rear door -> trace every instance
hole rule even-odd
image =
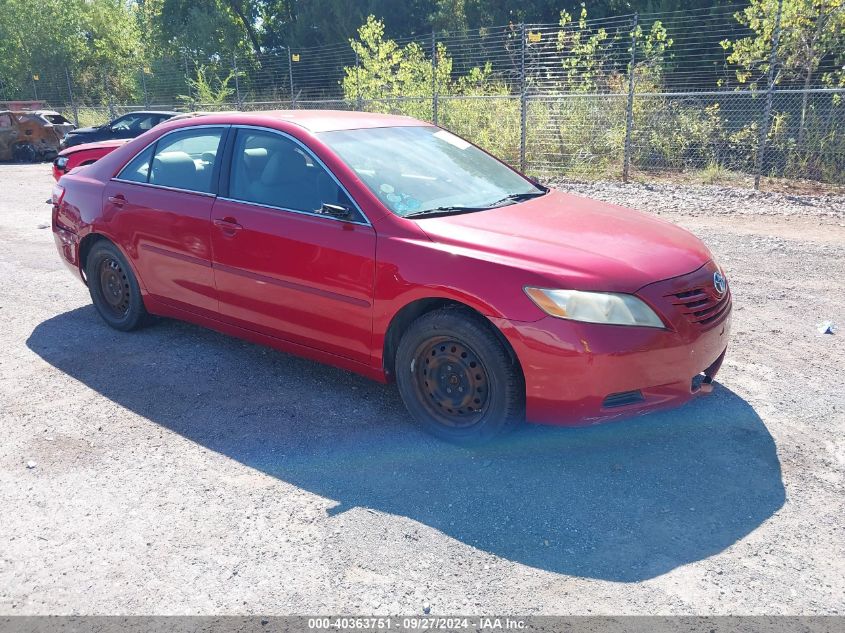
[[[228,188],[215,202],[212,214],[212,239],[215,279],[222,318],[236,325],[366,363],[370,357],[376,233],[329,171],[299,142],[280,132],[233,126]],[[348,221],[324,215],[323,204],[350,209]]]
[[[135,157],[106,187],[104,204],[105,214],[121,242],[131,246],[130,257],[134,260],[141,280],[152,297],[171,306],[216,318],[218,305],[211,264],[211,211],[215,199],[220,150],[227,130],[227,126],[197,126],[168,133]]]

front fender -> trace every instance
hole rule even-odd
[[[386,335],[392,320],[406,306],[422,299],[446,300],[463,304],[492,320],[505,319],[532,323],[546,316],[525,294],[523,288],[530,276],[523,268],[505,263],[484,260],[475,253],[454,251],[425,239],[402,237],[380,237],[375,277],[375,294],[373,318],[373,360],[380,363]]]

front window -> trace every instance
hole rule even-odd
[[[114,121],[111,126],[111,129],[116,132],[122,131],[139,130],[146,131],[152,128],[159,122],[159,118],[154,115],[128,115]]]
[[[230,176],[229,195],[232,199],[289,210],[319,213],[328,205],[352,211],[352,204],[346,194],[330,175],[297,143],[279,134],[260,130],[239,129],[234,146]]]
[[[111,129],[115,131],[128,130],[135,124],[139,121],[139,117],[132,115],[128,115],[114,121],[111,125]]]
[[[446,131],[433,126],[408,126],[332,131],[319,134],[320,138],[353,170],[386,207],[396,214],[404,217],[482,210],[545,194],[546,190],[534,184],[476,147]]]

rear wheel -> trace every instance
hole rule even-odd
[[[502,343],[485,320],[469,310],[449,307],[428,313],[413,322],[401,339],[396,356],[396,379],[403,401],[415,420],[425,429],[439,438],[461,444],[479,444],[487,442],[518,425],[524,416],[524,388],[521,374]]]
[[[35,147],[29,143],[19,143],[13,147],[13,159],[18,162],[35,162],[37,158],[37,153]]]
[[[93,304],[103,319],[109,326],[122,331],[130,331],[146,323],[148,315],[144,307],[138,283],[128,263],[117,247],[109,241],[101,240],[93,246],[87,258],[85,270],[88,285]]]

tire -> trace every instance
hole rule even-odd
[[[86,279],[93,304],[102,318],[110,327],[122,331],[130,331],[142,326],[148,321],[148,314],[144,306],[139,285],[126,259],[114,244],[106,240],[101,240],[94,244],[87,258],[85,269]]]
[[[443,440],[462,445],[479,445],[489,442],[518,426],[524,417],[524,381],[520,370],[488,322],[482,317],[469,310],[458,307],[447,307],[424,314],[412,323],[402,337],[396,353],[395,374],[401,397],[414,420],[425,430]]]
[[[37,158],[37,153],[34,146],[29,143],[21,143],[14,146],[13,155],[14,160],[18,162],[35,162]]]

